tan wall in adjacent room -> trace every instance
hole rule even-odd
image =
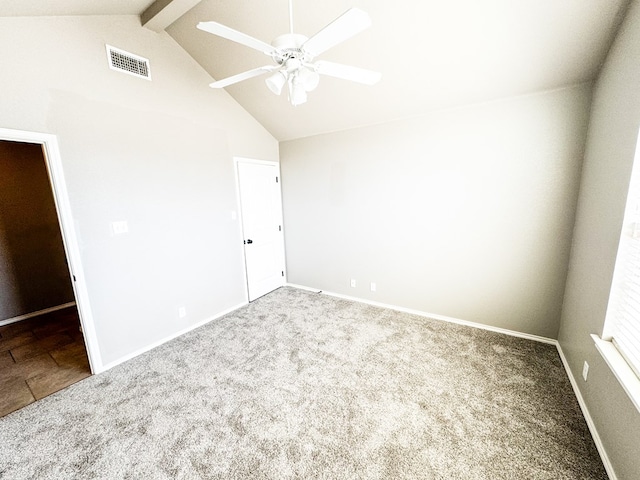
[[[0,321],[5,320],[70,302],[74,299],[53,197],[40,145],[0,141]]]

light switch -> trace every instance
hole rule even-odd
[[[127,221],[113,221],[111,225],[113,234],[116,235],[120,235],[128,232],[128,226]]]

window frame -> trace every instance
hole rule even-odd
[[[597,349],[623,388],[638,411],[640,413],[640,380],[611,340],[604,340],[597,335],[593,334],[591,336],[595,343]]]
[[[638,365],[632,366],[614,340],[615,324],[619,317],[618,312],[623,304],[629,304],[624,300],[631,297],[624,292],[627,281],[627,271],[630,264],[634,266],[634,270],[640,269],[640,261],[637,257],[634,261],[633,250],[638,248],[630,242],[640,242],[640,236],[638,230],[640,226],[640,132],[639,132],[634,159],[625,206],[624,218],[620,229],[619,242],[614,271],[603,329],[601,336],[591,335],[597,349],[624,389],[640,413],[640,374]],[[633,342],[634,348],[637,342]]]

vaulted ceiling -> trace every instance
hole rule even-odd
[[[263,75],[226,88],[229,93],[280,141],[418,115],[434,110],[557,88],[595,79],[630,0],[410,0],[391,2],[387,0],[293,0],[295,32],[311,36],[350,7],[359,7],[372,17],[372,27],[321,55],[321,59],[380,71],[383,79],[374,87],[323,76],[317,89],[310,93],[308,102],[293,108],[285,93],[278,97],[266,88]],[[277,36],[289,31],[288,0],[91,0],[26,1],[0,0],[0,16],[19,15],[87,15],[140,14],[146,24],[150,11],[173,11],[163,19],[167,31],[215,80],[271,63],[271,58],[257,51],[196,29],[197,22],[213,20],[269,43]]]

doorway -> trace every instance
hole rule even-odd
[[[236,165],[241,213],[241,218],[248,297],[250,302],[284,285],[285,277],[284,239],[279,166],[277,162],[271,162],[237,158]]]
[[[82,278],[82,271],[69,253],[79,254],[74,234],[64,227],[69,224],[70,213],[55,135],[51,135],[0,129],[0,158],[2,173],[0,180],[0,200],[3,204],[0,214],[0,328],[0,417],[46,396],[96,372],[100,365],[97,349],[90,349],[90,341],[95,338],[89,316],[87,302],[78,302],[78,290],[84,290],[84,283],[78,286],[78,277]]]

